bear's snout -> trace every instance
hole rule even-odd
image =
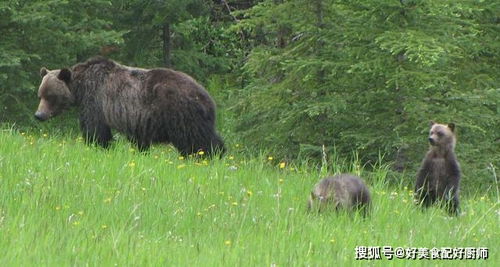
[[[433,145],[435,145],[435,140],[431,137],[428,138],[430,144]]]
[[[39,121],[44,121],[48,119],[49,117],[50,116],[46,113],[42,113],[44,112],[37,111],[34,115],[36,119],[41,120]]]

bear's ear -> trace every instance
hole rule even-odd
[[[436,121],[435,123],[432,119],[429,124],[431,128],[434,124],[436,124]]]
[[[48,73],[48,70],[44,67],[43,66],[40,70],[40,76],[43,77]]]
[[[64,68],[62,69],[61,69],[58,75],[58,79],[59,79],[67,83],[69,83],[71,79],[71,71],[69,69],[65,68]]]
[[[453,133],[455,129],[455,124],[454,123],[450,123],[449,122],[448,127]]]

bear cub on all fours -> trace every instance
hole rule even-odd
[[[424,207],[428,207],[434,203],[439,202],[446,207],[449,213],[455,215],[459,214],[459,185],[461,173],[459,164],[456,157],[454,150],[456,142],[455,129],[455,125],[451,123],[447,125],[435,123],[431,120],[429,136],[430,148],[423,160],[420,170],[418,171],[415,189],[415,196],[418,203]]]
[[[342,174],[338,175],[327,177],[318,182],[311,193],[308,203],[308,210],[320,212],[330,210],[345,210],[349,211],[354,210],[361,210],[363,215],[367,215],[371,200],[370,193],[367,187],[361,178],[357,176],[349,174]]]

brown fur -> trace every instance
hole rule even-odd
[[[341,174],[339,175],[327,177],[318,182],[311,193],[308,203],[308,209],[320,211],[329,210],[338,210],[342,209],[347,210],[362,209],[364,215],[366,214],[370,205],[371,199],[369,190],[361,178],[357,176],[349,174]]]
[[[445,205],[450,213],[455,215],[459,213],[459,185],[461,173],[459,164],[456,157],[454,150],[456,142],[456,137],[454,132],[455,128],[454,124],[443,125],[431,121],[431,127],[429,135],[430,148],[423,160],[422,165],[417,175],[415,190],[416,201],[423,206],[427,207],[438,201]]]
[[[192,78],[184,73],[165,68],[147,69],[128,67],[102,57],[97,57],[75,65],[70,69],[65,69],[49,71],[43,68],[41,72],[43,79],[39,89],[40,105],[35,115],[39,120],[46,120],[56,115],[69,106],[74,104],[79,107],[80,115],[80,125],[85,138],[89,141],[95,141],[105,148],[112,139],[111,128],[123,133],[142,150],[146,150],[153,143],[171,143],[183,154],[190,154],[202,150],[209,154],[224,151],[224,143],[215,130],[215,104],[207,91]]]

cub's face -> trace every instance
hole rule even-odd
[[[319,183],[315,185],[314,189],[312,191],[308,200],[308,211],[314,211],[321,212],[323,211],[335,209],[338,203],[334,203],[333,183],[334,183],[332,179],[322,179]]]
[[[74,98],[69,89],[68,85],[71,78],[71,73],[68,69],[54,70],[51,71],[44,68],[40,70],[42,81],[39,87],[38,94],[40,101],[38,108],[34,116],[39,120],[44,121],[60,113],[74,103]]]
[[[337,208],[336,204],[338,204],[333,201],[333,196],[327,196],[327,197],[319,195],[317,195],[313,192],[312,192],[308,200],[308,211],[321,212],[333,210]]]
[[[431,128],[429,134],[429,141],[432,146],[436,146],[443,147],[449,145],[454,145],[455,141],[455,136],[454,132],[455,126],[453,123],[447,124],[449,125],[439,124],[431,121]]]

